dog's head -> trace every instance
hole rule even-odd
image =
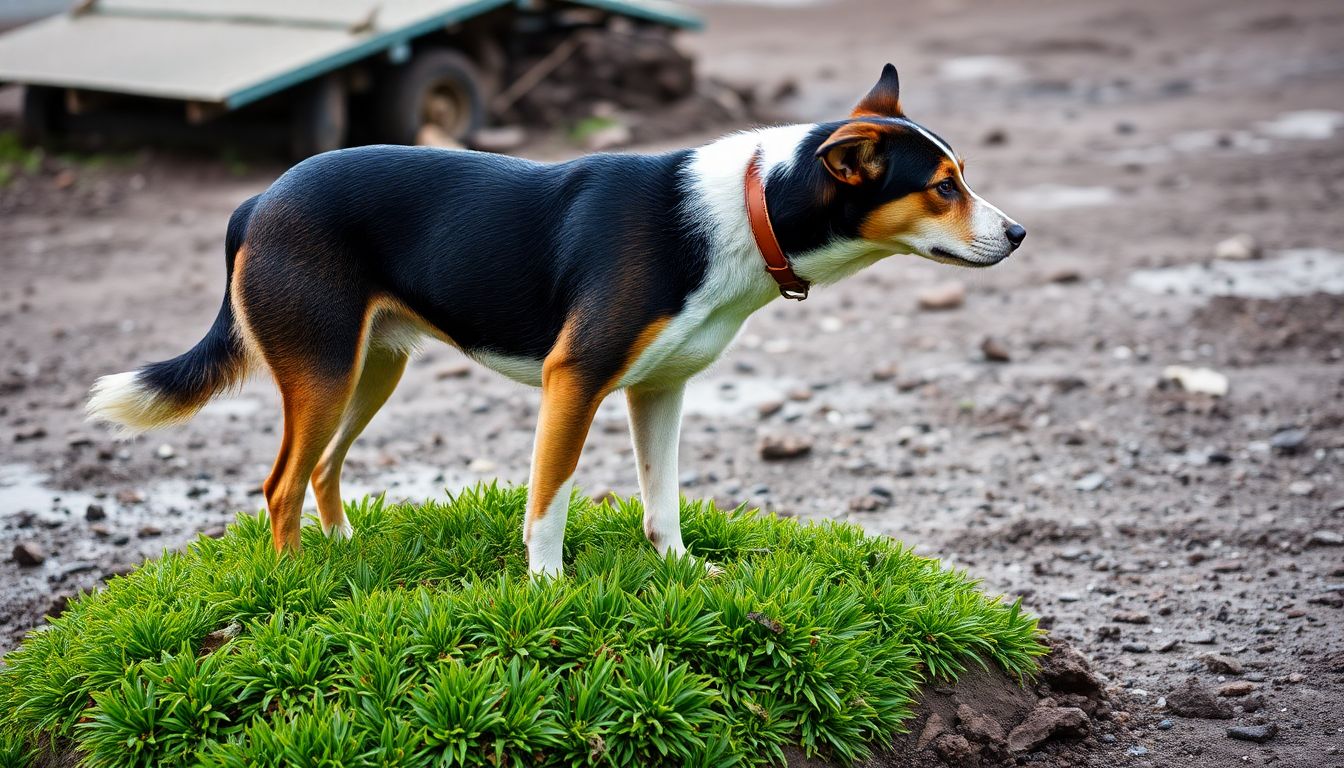
[[[865,240],[941,262],[972,267],[988,267],[1002,260],[1020,245],[1026,234],[1025,228],[973,192],[964,177],[964,162],[941,137],[903,116],[897,70],[888,63],[878,82],[854,109],[849,118],[822,140],[814,155],[839,187],[834,192],[847,199],[846,206],[853,211],[855,234]]]

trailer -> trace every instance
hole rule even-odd
[[[24,85],[22,134],[29,142],[59,141],[83,115],[156,115],[186,126],[233,125],[226,118],[237,111],[284,117],[290,151],[298,157],[365,141],[411,144],[428,128],[453,141],[465,142],[523,86],[544,78],[548,50],[575,33],[619,25],[653,35],[700,27],[699,18],[668,0],[83,0],[70,11],[0,35],[0,82]]]

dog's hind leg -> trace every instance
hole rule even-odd
[[[324,534],[334,538],[349,538],[353,531],[344,512],[340,491],[341,470],[348,450],[395,389],[405,369],[409,356],[406,350],[386,347],[373,342],[366,352],[358,381],[335,434],[321,455],[311,478]]]
[[[661,556],[670,553],[679,555],[685,552],[680,525],[680,502],[678,484],[678,456],[680,425],[684,386],[679,385],[672,388],[651,390],[632,388],[626,390],[632,439],[634,446],[641,497],[645,507],[644,532]]]

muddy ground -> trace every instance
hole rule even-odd
[[[1021,596],[1052,630],[1088,655],[1130,717],[1121,736],[1051,758],[1066,766],[1344,765],[1344,465],[1344,215],[1344,7],[1334,0],[1143,0],[1105,3],[852,0],[813,6],[707,6],[708,32],[690,39],[705,72],[784,95],[777,109],[801,121],[841,116],[889,59],[900,66],[907,112],[937,130],[966,156],[970,181],[1031,231],[1023,249],[994,270],[969,272],[898,256],[803,303],[776,302],[751,320],[733,351],[694,383],[683,434],[683,491],[806,518],[850,519],[981,576],[990,589]],[[94,377],[179,353],[197,340],[214,316],[223,284],[222,233],[230,210],[280,172],[280,165],[145,153],[98,166],[23,177],[0,192],[0,553],[29,541],[47,550],[39,567],[0,560],[0,650],[73,592],[260,504],[256,491],[277,446],[278,400],[264,381],[208,408],[192,425],[123,444],[82,421],[81,400]],[[435,346],[420,357],[347,463],[348,491],[421,497],[483,478],[525,479],[538,396]],[[590,493],[637,491],[620,402],[603,407],[578,475]],[[1220,399],[1159,384],[1169,365],[1211,368],[1227,376],[1230,391]],[[1255,262],[1214,262],[1216,244],[1244,232],[1263,250]],[[964,304],[944,311],[920,310],[919,295],[951,280],[964,284]],[[780,436],[807,440],[811,453],[790,461],[763,461],[759,441]],[[1262,744],[1228,737],[1228,727],[1274,724],[1278,732]],[[1200,717],[1176,695],[1190,680],[1214,696]],[[552,141],[521,152],[546,159],[574,153]]]

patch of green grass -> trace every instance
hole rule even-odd
[[[347,509],[357,532],[353,541],[333,542],[306,526],[302,555],[276,560],[264,516],[245,515],[219,540],[204,538],[78,599],[48,627],[31,633],[0,669],[0,766],[25,765],[42,751],[77,752],[85,766],[645,766],[780,765],[785,744],[847,763],[900,730],[922,682],[955,678],[968,664],[996,664],[1019,676],[1031,675],[1043,650],[1034,617],[978,591],[976,581],[851,525],[799,523],[743,510],[719,511],[702,503],[683,504],[683,531],[690,550],[724,567],[712,577],[696,559],[659,559],[644,539],[638,502],[571,500],[564,579],[529,581],[520,536],[525,489],[491,486],[472,489],[444,503],[388,506],[368,499]]]

